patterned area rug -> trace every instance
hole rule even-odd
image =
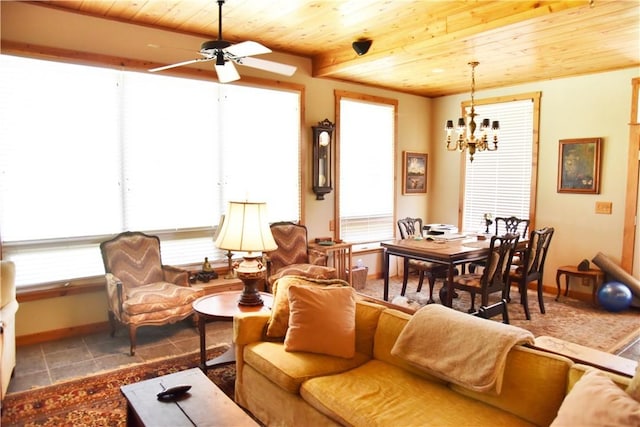
[[[510,324],[529,330],[536,336],[551,336],[589,347],[608,352],[615,353],[640,335],[640,309],[634,308],[618,313],[609,312],[588,302],[562,296],[555,302],[555,295],[544,294],[545,315],[540,313],[536,291],[528,290],[528,297],[531,320],[526,320],[523,307],[520,303],[520,295],[515,287],[511,288],[511,301],[508,306]],[[407,289],[406,296],[410,299],[409,304],[419,308],[413,300],[420,301],[428,299],[428,286],[425,282],[420,293],[416,295],[417,283],[417,276],[411,274]],[[383,294],[383,280],[368,280],[366,286],[358,292],[381,299]],[[453,300],[453,307],[461,311],[467,311],[470,307],[470,298],[468,292],[458,292],[459,297]],[[399,276],[390,279],[390,301],[400,294],[402,284]],[[438,293],[443,283],[437,280],[434,291],[434,299],[439,303]],[[480,301],[480,297],[476,295],[476,309]],[[498,295],[489,302],[498,301]],[[495,320],[501,320],[498,316]]]
[[[180,371],[198,366],[200,360],[199,351],[180,356],[131,366],[31,390],[8,394],[3,402],[1,426],[126,426],[126,401],[120,391],[120,386]],[[233,399],[235,375],[235,364],[209,370],[207,375],[217,386]],[[212,358],[224,352],[227,346],[208,350],[208,358]]]

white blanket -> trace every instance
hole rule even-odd
[[[412,317],[399,336],[392,350],[391,354],[428,373],[448,381],[476,391],[500,394],[507,355],[513,346],[519,344],[534,343],[534,335],[525,329],[473,316],[436,304],[430,304],[417,311]]]

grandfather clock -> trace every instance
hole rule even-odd
[[[333,136],[334,124],[327,119],[325,119],[316,126],[312,126],[313,132],[313,190],[316,195],[316,200],[324,200],[324,195],[332,192],[332,164]]]

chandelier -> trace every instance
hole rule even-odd
[[[454,143],[451,138],[454,128],[452,120],[447,120],[445,129],[447,134],[446,145],[448,151],[461,151],[468,150],[471,162],[473,162],[475,151],[497,151],[499,124],[498,120],[491,123],[489,118],[484,118],[480,126],[480,135],[476,136],[475,133],[477,126],[475,119],[476,116],[474,103],[475,85],[475,68],[480,62],[474,61],[468,63],[472,68],[471,101],[471,105],[467,123],[463,117],[458,119],[458,125],[456,131],[458,135],[457,139]],[[493,132],[492,146],[488,141],[488,131],[490,127]]]

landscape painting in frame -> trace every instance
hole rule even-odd
[[[602,142],[602,138],[585,138],[581,139],[559,140],[558,181],[557,193],[575,193],[600,194],[600,173]]]
[[[427,153],[420,153],[404,152],[403,173],[403,194],[418,194],[427,192]]]

